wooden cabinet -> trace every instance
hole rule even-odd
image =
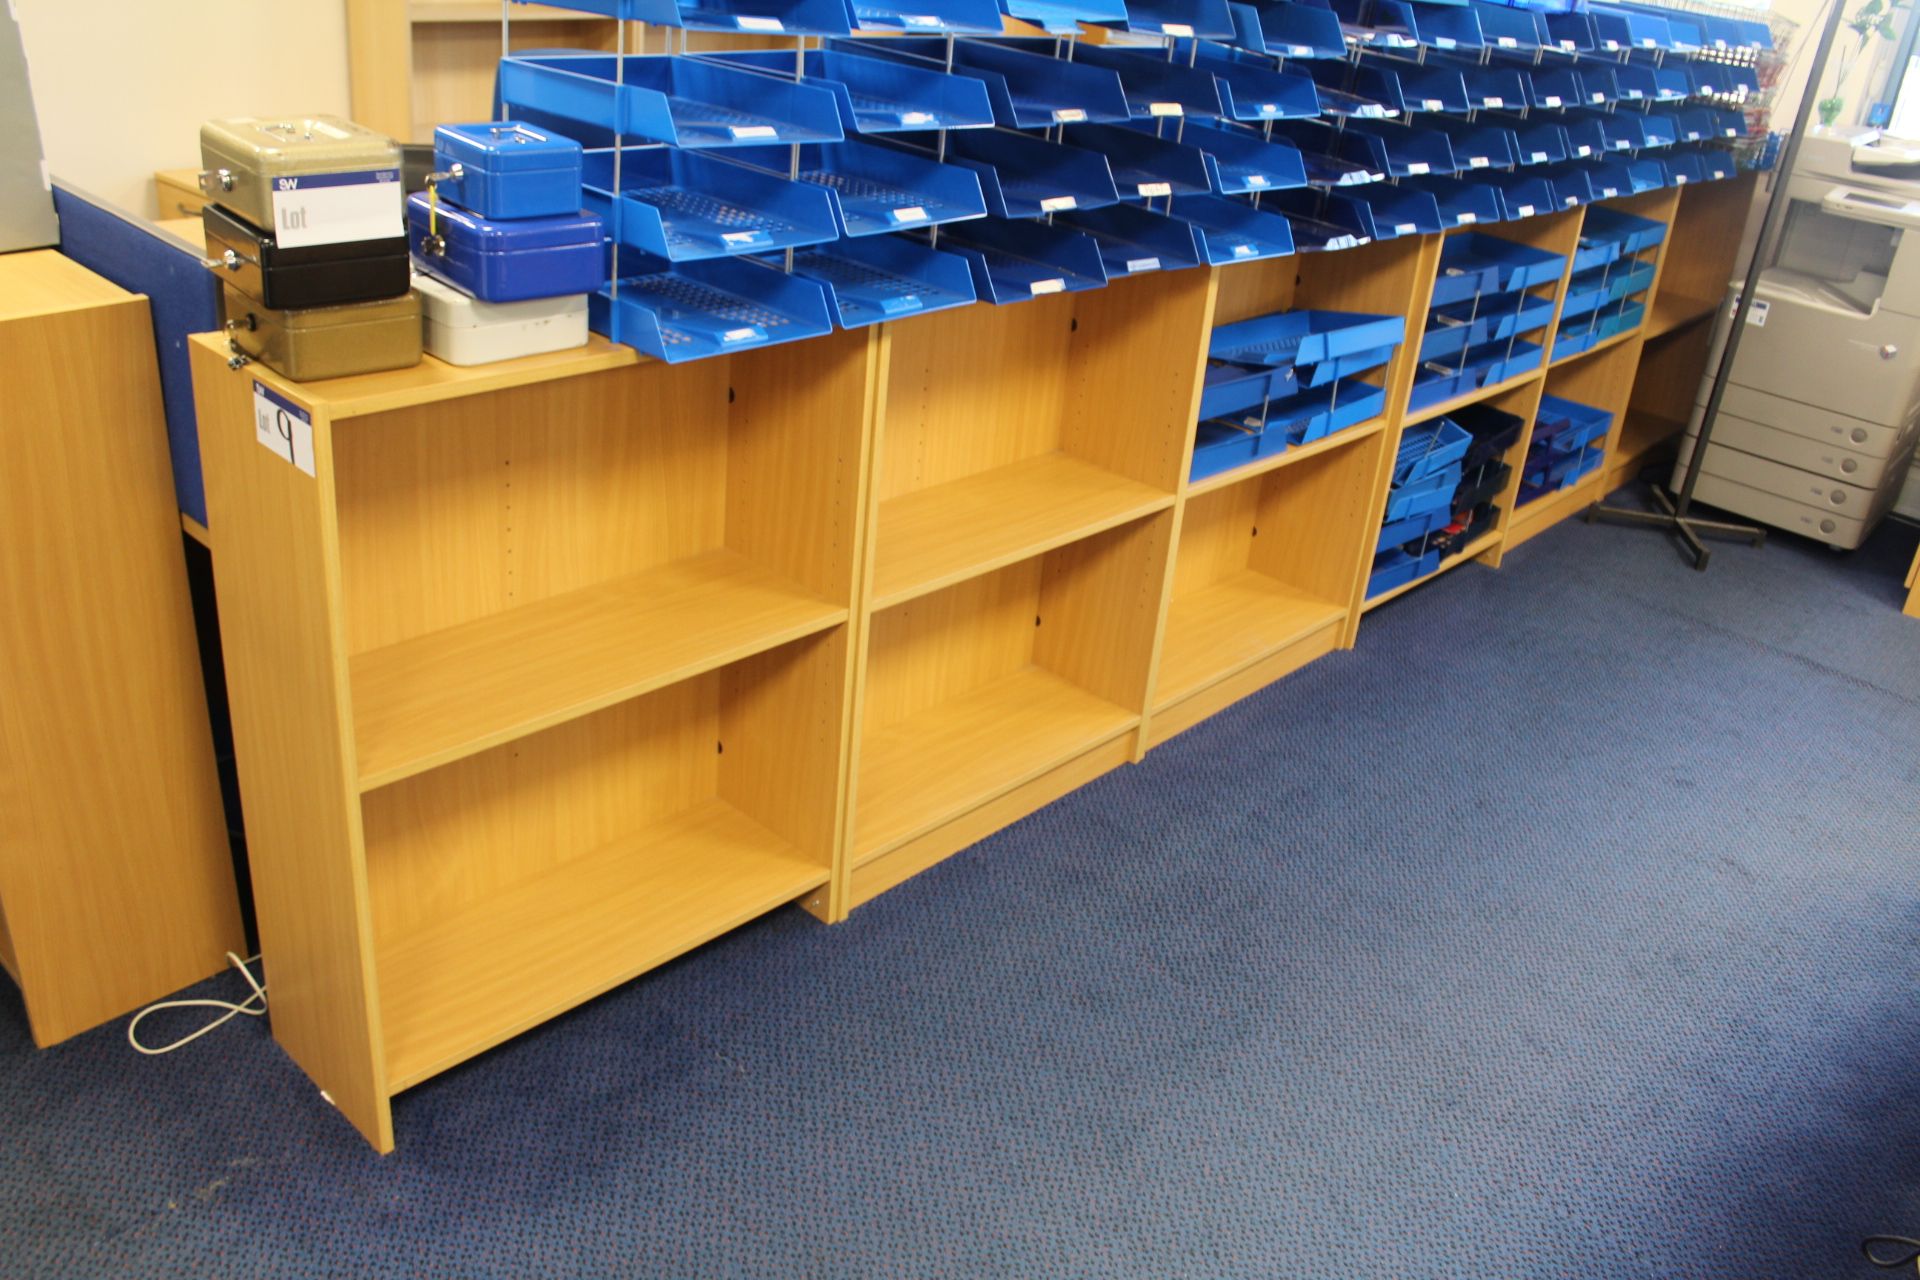
[[[414,370],[298,386],[254,366],[233,370],[213,337],[195,338],[194,362],[225,647],[276,1035],[377,1148],[392,1147],[392,1095],[760,913],[793,901],[830,922],[961,848],[1148,750],[1359,635],[1368,576],[1403,429],[1470,402],[1489,402],[1527,423],[1505,460],[1520,463],[1544,389],[1613,412],[1617,448],[1643,336],[1637,329],[1417,414],[1406,408],[1444,237],[1428,236],[1219,269],[1155,273],[1006,306],[982,305],[671,367],[609,345],[462,370],[428,360]],[[1195,483],[1188,480],[1208,341],[1214,325],[1294,307],[1404,316],[1408,339],[1378,377],[1387,407],[1373,420]],[[1517,465],[1496,522],[1440,567],[1488,562],[1601,495],[1604,472],[1516,511]],[[311,417],[310,470],[256,442],[252,405],[258,383]],[[1578,207],[1487,230],[1560,255],[1577,246],[1585,213]],[[1615,202],[1676,227],[1660,261],[1674,255],[1689,188]],[[1657,265],[1647,314],[1660,315]]]
[[[0,783],[0,964],[20,986],[36,1044],[53,1044],[220,970],[225,950],[244,947],[173,494],[147,303],[50,250],[0,256],[0,377],[9,406],[0,420],[0,484],[7,492],[0,549]]]

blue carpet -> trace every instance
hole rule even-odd
[[[1794,1280],[1865,1275],[1856,1240],[1874,1230],[1920,1234],[1920,875],[1920,625],[1896,612],[1914,532],[1894,526],[1850,558],[1783,538],[1759,552],[1731,546],[1697,576],[1653,533],[1569,524],[1518,550],[1499,573],[1469,565],[1370,616],[1358,651],[1331,657],[889,894],[834,930],[787,909],[402,1097],[394,1157],[374,1158],[253,1021],[162,1060],[135,1058],[116,1023],[45,1054],[31,1051],[12,989],[0,998],[0,1274],[22,1276],[1298,1277],[1541,1280],[1610,1277]]]

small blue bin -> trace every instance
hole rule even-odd
[[[1089,235],[1096,241],[1107,276],[1111,279],[1163,270],[1181,269],[1200,265],[1205,259],[1198,232],[1190,223],[1134,205],[1119,204],[1098,209],[1058,214],[1054,223]]]
[[[1543,395],[1536,416],[1536,423],[1530,447],[1541,446],[1563,452],[1570,451],[1606,437],[1611,425],[1611,414],[1604,410],[1552,395]]]
[[[493,219],[531,218],[580,212],[582,148],[574,139],[518,122],[488,122],[473,124],[439,125],[434,133],[435,169],[444,172],[458,171],[460,176],[439,183],[439,194],[447,201]]]
[[[1452,467],[1464,457],[1473,440],[1469,433],[1444,416],[1432,421],[1408,427],[1402,435],[1393,470],[1393,484],[1398,485],[1432,478]]]
[[[1564,256],[1489,235],[1470,232],[1450,236],[1442,246],[1439,277],[1435,283],[1430,305],[1439,306],[1465,301],[1479,293],[1514,291],[1559,282],[1565,266]]]
[[[1376,556],[1369,578],[1366,596],[1370,599],[1436,572],[1440,566],[1441,552],[1437,549],[1431,549],[1417,555],[1410,554],[1400,547]]]
[[[1344,205],[1350,207],[1358,230],[1370,239],[1384,241],[1406,236],[1438,233],[1446,228],[1436,198],[1423,190],[1401,184],[1383,184],[1332,191],[1328,197],[1329,210]]]
[[[869,32],[996,34],[1003,29],[1002,13],[994,0],[848,0],[853,14],[853,25],[856,31]]]
[[[1136,119],[1159,119],[1173,117],[1217,118],[1224,113],[1218,83],[1210,70],[1167,60],[1163,51],[1155,51],[1158,56],[1139,50],[1087,43],[1075,46],[1074,63],[1106,68],[1119,76],[1131,115]]]
[[[1229,3],[1235,29],[1233,45],[1250,52],[1279,59],[1342,61],[1347,55],[1346,45],[1338,17],[1331,10],[1308,3],[1289,3],[1280,0],[1270,3]]]
[[[1403,317],[1311,310],[1301,310],[1275,313],[1214,328],[1208,345],[1211,357],[1276,368],[1311,364],[1397,345],[1404,337]]]
[[[1549,42],[1543,16],[1531,10],[1476,1],[1471,8],[1481,27],[1484,44],[1488,47],[1502,52],[1531,54]]]
[[[1203,40],[1175,42],[1175,62],[1189,62],[1214,76],[1223,118],[1246,122],[1258,122],[1271,119],[1312,118],[1321,114],[1317,87],[1309,76],[1275,71],[1271,62],[1232,48]]]
[[[845,35],[850,28],[850,16],[843,0],[637,0],[556,0],[555,7],[663,26],[764,35]]]
[[[1527,118],[1504,115],[1496,118],[1497,122],[1514,130],[1517,146],[1517,164],[1528,166],[1560,162],[1570,158],[1569,142],[1566,131],[1552,116],[1544,115]]]
[[[1451,523],[1451,509],[1442,509],[1392,521],[1383,526],[1376,542],[1376,551],[1382,552],[1422,541]]]
[[[1291,369],[1279,369],[1229,360],[1209,359],[1203,371],[1203,382],[1199,405],[1199,417],[1216,418],[1256,409],[1277,395],[1282,398],[1294,394],[1295,384]]]
[[[501,58],[497,89],[504,104],[627,136],[686,148],[839,141],[844,135],[834,94],[824,88],[780,81],[764,75],[695,58],[633,55],[623,60],[623,83],[616,84],[616,59],[613,55],[571,53]]]
[[[1231,423],[1216,421],[1202,421],[1198,425],[1188,480],[1195,481],[1253,462],[1262,452],[1263,437],[1261,433]],[[1278,440],[1270,452],[1281,452],[1286,448],[1284,440]]]
[[[1082,62],[1067,62],[1039,51],[980,40],[959,40],[954,44],[952,73],[972,77],[984,82],[998,123],[1007,128],[1040,128],[1062,123],[1117,122],[1130,118],[1130,109],[1119,78],[1113,71]],[[940,40],[899,39],[863,42],[861,49],[877,56],[912,57],[918,65],[936,71],[944,68],[945,44]]]
[[[1112,24],[1127,31],[1178,38],[1197,37],[1210,40],[1231,40],[1234,34],[1234,23],[1227,0],[1128,0],[1124,22]]]
[[[1464,175],[1474,170],[1491,167],[1511,167],[1519,162],[1519,143],[1513,130],[1489,118],[1467,120],[1443,116],[1435,116],[1423,122],[1423,127],[1440,131],[1446,134],[1459,171]]]
[[[1488,186],[1473,179],[1429,178],[1411,183],[1434,197],[1444,226],[1461,227],[1501,221],[1501,208],[1498,193]]]
[[[1206,157],[1214,190],[1229,195],[1298,188],[1307,185],[1307,175],[1301,153],[1292,145],[1266,140],[1252,130],[1216,122],[1216,127],[1201,128],[1197,122],[1186,131],[1185,142],[1200,149]]]
[[[1105,156],[1111,171],[1112,183],[1122,199],[1148,199],[1179,195],[1207,194],[1213,191],[1212,174],[1204,151],[1198,146],[1128,126],[1091,124],[1068,126],[1063,130],[1063,142]]]
[[[1261,210],[1232,198],[1209,196],[1175,197],[1171,202],[1170,214],[1191,223],[1201,232],[1203,249],[1211,266],[1289,255],[1295,251],[1291,228],[1286,216]]]
[[[586,157],[582,197],[587,208],[616,230],[619,242],[677,263],[827,242],[840,237],[831,198],[819,188],[778,177],[763,170],[695,152],[666,149],[632,149],[622,153],[618,208],[612,191],[614,154],[595,150]]]
[[[800,64],[807,83],[833,92],[844,130],[849,133],[875,134],[922,130],[990,127],[995,119],[986,88],[982,81],[896,60],[866,55],[864,44],[857,53],[844,48],[851,41],[837,41],[829,48],[806,51]],[[786,50],[730,50],[701,54],[700,58],[780,79],[792,80],[796,55]]]
[[[897,147],[852,141],[800,147],[798,181],[826,190],[841,235],[856,238],[983,217],[988,213],[979,175],[965,166],[941,164],[920,153]],[[731,150],[726,158],[753,165],[784,180],[795,157],[790,147]]]
[[[1338,153],[1345,158],[1383,171],[1396,178],[1454,173],[1459,167],[1445,132],[1370,121],[1356,121],[1337,135]]]
[[[1066,210],[1096,208],[1120,200],[1107,159],[1098,153],[1050,142],[1041,137],[1003,130],[957,132],[947,137],[947,162],[966,166],[978,174],[989,211],[1000,218],[1028,218]]]

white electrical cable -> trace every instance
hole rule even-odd
[[[256,980],[247,965],[261,957],[256,955],[243,960],[229,950],[225,957],[241,974],[255,994],[237,1004],[217,999],[199,998],[158,1002],[143,1009],[133,1017],[127,1028],[127,1039],[132,1048],[144,1055],[155,1056],[167,1053],[186,1045],[240,1015],[259,1017],[265,1013],[266,988]],[[136,1032],[140,1022],[152,1013],[180,1008],[211,1008],[225,1010],[222,1016],[177,1040],[160,1047],[147,1047],[138,1040]]]

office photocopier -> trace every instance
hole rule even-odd
[[[1920,149],[1910,150],[1870,130],[1821,128],[1808,132],[1788,184],[1789,210],[1777,248],[1764,267],[1694,494],[1702,502],[1845,549],[1856,548],[1893,504],[1907,475],[1920,422]],[[1697,434],[1740,282],[1734,283],[1671,483],[1678,488]]]

